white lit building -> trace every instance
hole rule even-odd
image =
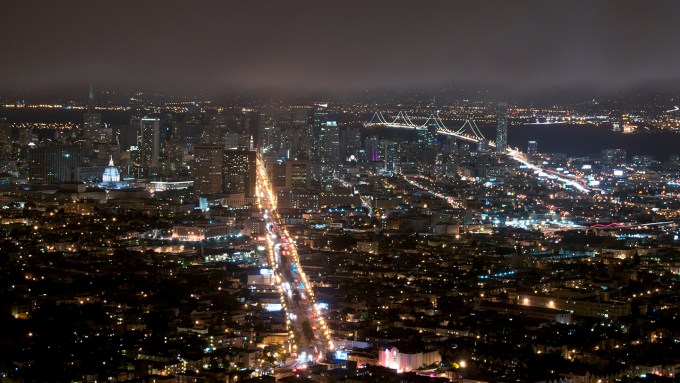
[[[402,353],[395,347],[379,349],[379,364],[382,366],[397,370],[399,372],[408,372],[419,368],[423,366],[427,366],[432,364],[441,362],[441,356],[438,351],[423,351],[411,353],[406,352]]]
[[[205,224],[186,225],[174,226],[172,229],[172,238],[182,241],[192,242],[215,238],[226,237],[230,231],[230,226],[225,223],[209,223]]]

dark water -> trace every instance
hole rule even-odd
[[[611,131],[611,127],[589,125],[548,124],[544,125],[511,125],[508,129],[508,141],[510,146],[517,147],[526,152],[528,140],[536,140],[539,152],[564,153],[571,156],[581,156],[591,154],[598,154],[603,149],[616,148],[625,149],[629,158],[635,155],[652,155],[657,160],[666,162],[671,154],[680,154],[680,133],[668,132],[661,132],[626,134]],[[486,126],[479,128],[487,138],[495,138],[495,127]]]

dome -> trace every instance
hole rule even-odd
[[[109,164],[110,165],[105,168],[103,175],[103,182],[106,183],[116,183],[120,182],[120,173],[117,167],[115,167],[113,161],[112,156],[109,163]]]

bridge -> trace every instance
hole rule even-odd
[[[375,112],[365,126],[382,126],[392,128],[410,129],[419,130],[425,130],[431,127],[436,127],[438,134],[450,136],[473,143],[485,142],[491,147],[496,147],[495,142],[486,139],[478,127],[474,120],[468,119],[464,122],[462,126],[456,129],[448,128],[444,123],[438,112],[432,113],[427,117],[411,117],[405,112],[399,111],[397,115],[393,117],[385,116],[384,112]],[[422,120],[426,120],[421,124],[416,123],[412,120]]]
[[[386,117],[383,112],[374,112],[370,120],[363,125],[368,127],[377,126],[405,129],[420,130],[424,130],[435,126],[438,134],[450,136],[466,141],[475,143],[486,142],[489,147],[496,147],[495,142],[486,139],[477,126],[474,120],[467,119],[460,128],[456,129],[448,128],[444,123],[438,112],[430,113],[429,117],[411,117],[405,112],[399,111],[397,115],[393,117]],[[534,176],[554,182],[568,185],[582,193],[587,193],[600,190],[587,186],[587,180],[570,175],[561,174],[534,164],[526,158],[525,154],[517,149],[507,148],[505,154],[511,159],[530,170]],[[426,120],[421,124],[415,123],[413,120]]]

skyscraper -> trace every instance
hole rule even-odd
[[[194,182],[194,196],[197,197],[220,193],[222,190],[222,149],[221,145],[203,144],[205,145],[198,145],[194,147],[194,166],[193,170]]]
[[[380,159],[380,142],[379,138],[374,136],[366,139],[365,144],[365,151],[368,156],[368,160],[372,162],[379,161]]]
[[[339,160],[340,138],[338,125],[336,121],[326,121],[326,123],[320,126],[319,135],[318,146],[319,160],[323,163],[340,161]]]
[[[309,161],[295,160],[289,160],[285,162],[285,189],[311,189],[311,167]]]
[[[156,169],[158,166],[160,147],[160,120],[157,118],[146,117],[141,119],[140,123],[141,125],[140,134],[139,149],[141,152],[141,166],[150,169]]]
[[[92,87],[90,87],[87,112],[84,114],[83,127],[83,137],[88,144],[99,141],[101,125],[101,114],[96,113],[94,101],[94,92]]]
[[[244,193],[246,197],[255,197],[256,193],[256,151],[232,150],[224,150],[222,162],[223,192],[240,193]]]
[[[345,127],[339,130],[339,156],[342,161],[347,161],[351,151],[350,149],[351,127]]]
[[[390,174],[394,173],[395,167],[395,143],[391,141],[384,141],[384,151],[385,155],[384,168],[385,172]]]
[[[328,111],[326,105],[318,105],[314,111],[312,115],[312,124],[313,130],[312,130],[314,146],[313,154],[313,158],[316,162],[321,157],[322,153],[322,147],[321,143],[323,136],[322,129],[326,127],[328,120]]]
[[[507,140],[508,118],[508,102],[498,102],[496,114],[497,123],[496,140],[496,148],[498,152],[504,152],[507,148]]]
[[[53,145],[55,146],[35,147],[28,150],[29,171],[28,174],[30,182],[36,184],[47,184],[58,183],[70,180],[73,173],[76,167],[81,165],[81,147],[72,145]]]

